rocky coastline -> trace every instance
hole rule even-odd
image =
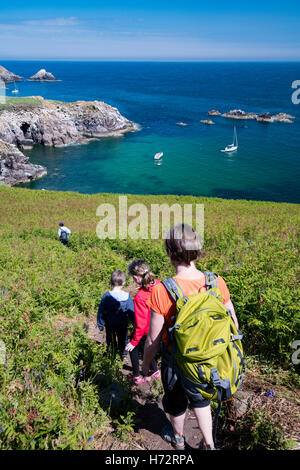
[[[5,184],[11,186],[21,183],[26,183],[41,178],[47,174],[47,169],[42,166],[30,163],[29,158],[22,153],[16,146],[0,140],[0,182]]]
[[[0,80],[1,80],[6,83],[18,81],[22,81],[22,77],[11,72],[6,69],[2,66],[0,64]]]
[[[225,113],[221,113],[221,112],[217,110],[213,110],[207,112],[209,116],[220,116],[224,118],[242,120],[250,120],[248,119],[256,120],[259,122],[273,123],[276,122],[293,123],[295,118],[295,117],[285,113],[280,113],[273,115],[269,113],[257,114],[253,112],[248,113],[244,111],[239,109],[235,109]]]
[[[35,166],[30,164],[27,157],[20,151],[24,149],[30,149],[36,144],[47,146],[60,147],[75,143],[87,143],[92,140],[110,136],[120,136],[128,132],[138,130],[138,126],[121,115],[118,110],[101,101],[88,102],[84,101],[70,102],[70,103],[46,100],[41,97],[27,97],[27,102],[24,103],[25,99],[20,98],[20,105],[14,101],[10,106],[9,100],[6,105],[0,107],[0,159],[1,163],[0,176],[0,181],[12,185],[33,180],[45,175],[46,168],[42,167],[34,169]]]

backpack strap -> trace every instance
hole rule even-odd
[[[166,382],[168,390],[172,390],[178,378],[178,369],[175,358],[176,346],[176,342],[173,335],[174,326],[176,321],[176,316],[172,317],[172,322],[173,326],[170,328],[166,328],[168,339],[166,347],[162,342],[162,355],[167,365],[165,373]],[[178,299],[183,298],[186,300],[188,300],[179,284],[178,284],[174,278],[169,277],[165,280],[161,281],[164,286],[176,304]],[[172,345],[171,351],[169,353],[169,347]]]
[[[169,277],[164,281],[162,281],[162,283],[171,296],[175,302],[180,298],[185,298],[185,300],[189,299],[185,296],[183,291],[179,284],[178,284],[174,278],[170,277]]]
[[[205,283],[207,290],[214,288],[217,288],[217,281],[218,275],[215,273],[208,271],[204,271],[205,279]]]

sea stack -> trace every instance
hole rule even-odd
[[[0,64],[0,80],[1,80],[7,83],[8,82],[21,81],[22,79],[22,77],[14,74],[14,73],[9,71],[2,66]]]
[[[52,73],[48,72],[44,69],[40,69],[35,75],[31,76],[28,80],[30,81],[34,81],[45,82],[45,81],[49,82],[56,81],[61,81],[57,79],[56,79]]]

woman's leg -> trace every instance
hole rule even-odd
[[[186,413],[183,414],[175,417],[169,414],[169,418],[172,425],[175,437],[182,437],[183,435],[184,424],[185,418]]]
[[[135,377],[139,377],[140,373],[139,362],[139,344],[131,351],[130,352],[130,357],[132,365],[133,372],[133,376]]]
[[[157,372],[158,369],[157,364],[155,359],[153,359],[151,363],[151,368],[153,371],[153,373]]]
[[[198,425],[203,437],[204,443],[206,446],[210,446],[214,447],[213,437],[212,432],[212,418],[211,409],[210,405],[207,406],[199,408],[193,408],[198,424]]]
[[[172,425],[175,437],[180,438],[183,436],[184,423],[188,401],[186,395],[181,386],[181,382],[178,378],[173,386],[172,390],[169,389],[168,385],[168,365],[163,360],[161,370],[162,378],[162,382],[164,390],[164,395],[162,400],[163,408],[165,412],[168,416]]]

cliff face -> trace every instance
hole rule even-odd
[[[25,156],[15,145],[9,144],[0,140],[0,183],[4,183],[10,186],[20,183],[25,183],[42,177],[48,173],[45,167],[38,165],[31,164],[28,157]]]
[[[2,66],[0,64],[0,80],[2,80],[5,82],[9,82],[18,81],[22,80],[22,77],[14,74],[6,69]]]
[[[71,103],[48,101],[40,97],[31,105],[17,106],[13,105],[2,110],[0,114],[0,139],[6,142],[20,146],[28,147],[36,143],[48,146],[60,146],[68,144],[72,142],[80,142],[84,139],[94,137],[117,136],[129,131],[137,130],[137,126],[132,122],[121,115],[118,110],[102,102],[98,101],[89,102],[79,101]]]
[[[90,139],[108,136],[118,136],[130,131],[137,130],[137,125],[122,116],[117,109],[99,101],[89,102],[79,101],[72,103],[65,103],[45,100],[41,97],[29,97],[6,101],[6,105],[0,105],[0,182],[12,185],[33,180],[44,176],[47,172],[46,168],[31,164],[28,158],[16,147],[30,148],[35,144],[58,147],[75,142],[84,143]]]

